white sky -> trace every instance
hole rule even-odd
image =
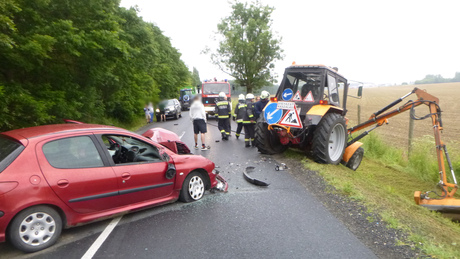
[[[294,61],[298,64],[321,64],[338,67],[340,72],[348,79],[376,83],[397,83],[413,81],[421,79],[427,74],[440,74],[445,77],[453,77],[456,71],[460,72],[460,0],[427,1],[423,0],[387,0],[383,1],[365,0],[361,1],[351,0],[322,1],[318,0],[261,0],[262,3],[275,7],[273,14],[273,30],[283,37],[284,60],[276,63],[275,71],[281,80],[284,69]],[[199,71],[201,79],[216,77],[220,79],[229,77],[211,64],[209,56],[199,54],[207,46],[214,48],[218,45],[210,39],[217,30],[217,24],[232,11],[228,0],[161,0],[121,0],[121,6],[128,7],[137,5],[144,20],[155,23],[172,40],[172,45],[182,53],[182,59],[190,69],[195,66]]]

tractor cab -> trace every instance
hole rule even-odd
[[[336,68],[332,68],[322,65],[294,65],[286,68],[283,79],[276,95],[277,101],[283,101],[294,102],[299,111],[299,115],[303,121],[307,113],[314,105],[329,105],[340,108],[341,110],[346,112],[346,99],[348,90],[347,79],[338,73]],[[341,87],[344,91],[338,91]]]

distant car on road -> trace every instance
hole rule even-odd
[[[166,118],[170,117],[171,118],[177,119],[182,116],[181,115],[181,111],[182,111],[180,102],[176,99],[168,99],[170,100],[165,100],[160,102],[158,107],[160,108],[156,109],[156,117],[157,121],[160,121],[160,116],[161,114],[165,114]]]
[[[166,130],[149,130],[142,136],[120,128],[98,125],[72,123],[68,124],[50,125],[27,128],[0,133],[0,242],[7,240],[20,250],[27,252],[34,252],[52,246],[61,234],[61,229],[144,208],[178,201],[191,202],[201,199],[206,190],[222,185],[218,179],[223,179],[216,174],[214,163],[204,157],[190,154],[188,147],[180,141],[176,134]]]

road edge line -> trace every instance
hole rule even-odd
[[[96,240],[81,258],[82,259],[91,259],[96,253],[116,226],[119,222],[123,216],[119,216],[121,217],[114,218],[106,227]]]

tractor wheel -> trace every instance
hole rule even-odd
[[[320,163],[333,164],[337,164],[341,161],[346,147],[347,133],[345,121],[344,117],[338,114],[334,113],[330,113],[325,115],[317,126],[313,134],[312,149],[312,154],[315,161]]]
[[[363,158],[364,153],[364,149],[361,147],[359,147],[351,157],[347,163],[346,164],[347,167],[355,171],[356,171],[360,164]]]
[[[264,122],[259,119],[255,126],[255,145],[260,153],[265,154],[270,154],[268,155],[283,153],[288,147],[288,145],[283,145],[281,144],[278,136],[274,133],[268,130],[268,124]]]

